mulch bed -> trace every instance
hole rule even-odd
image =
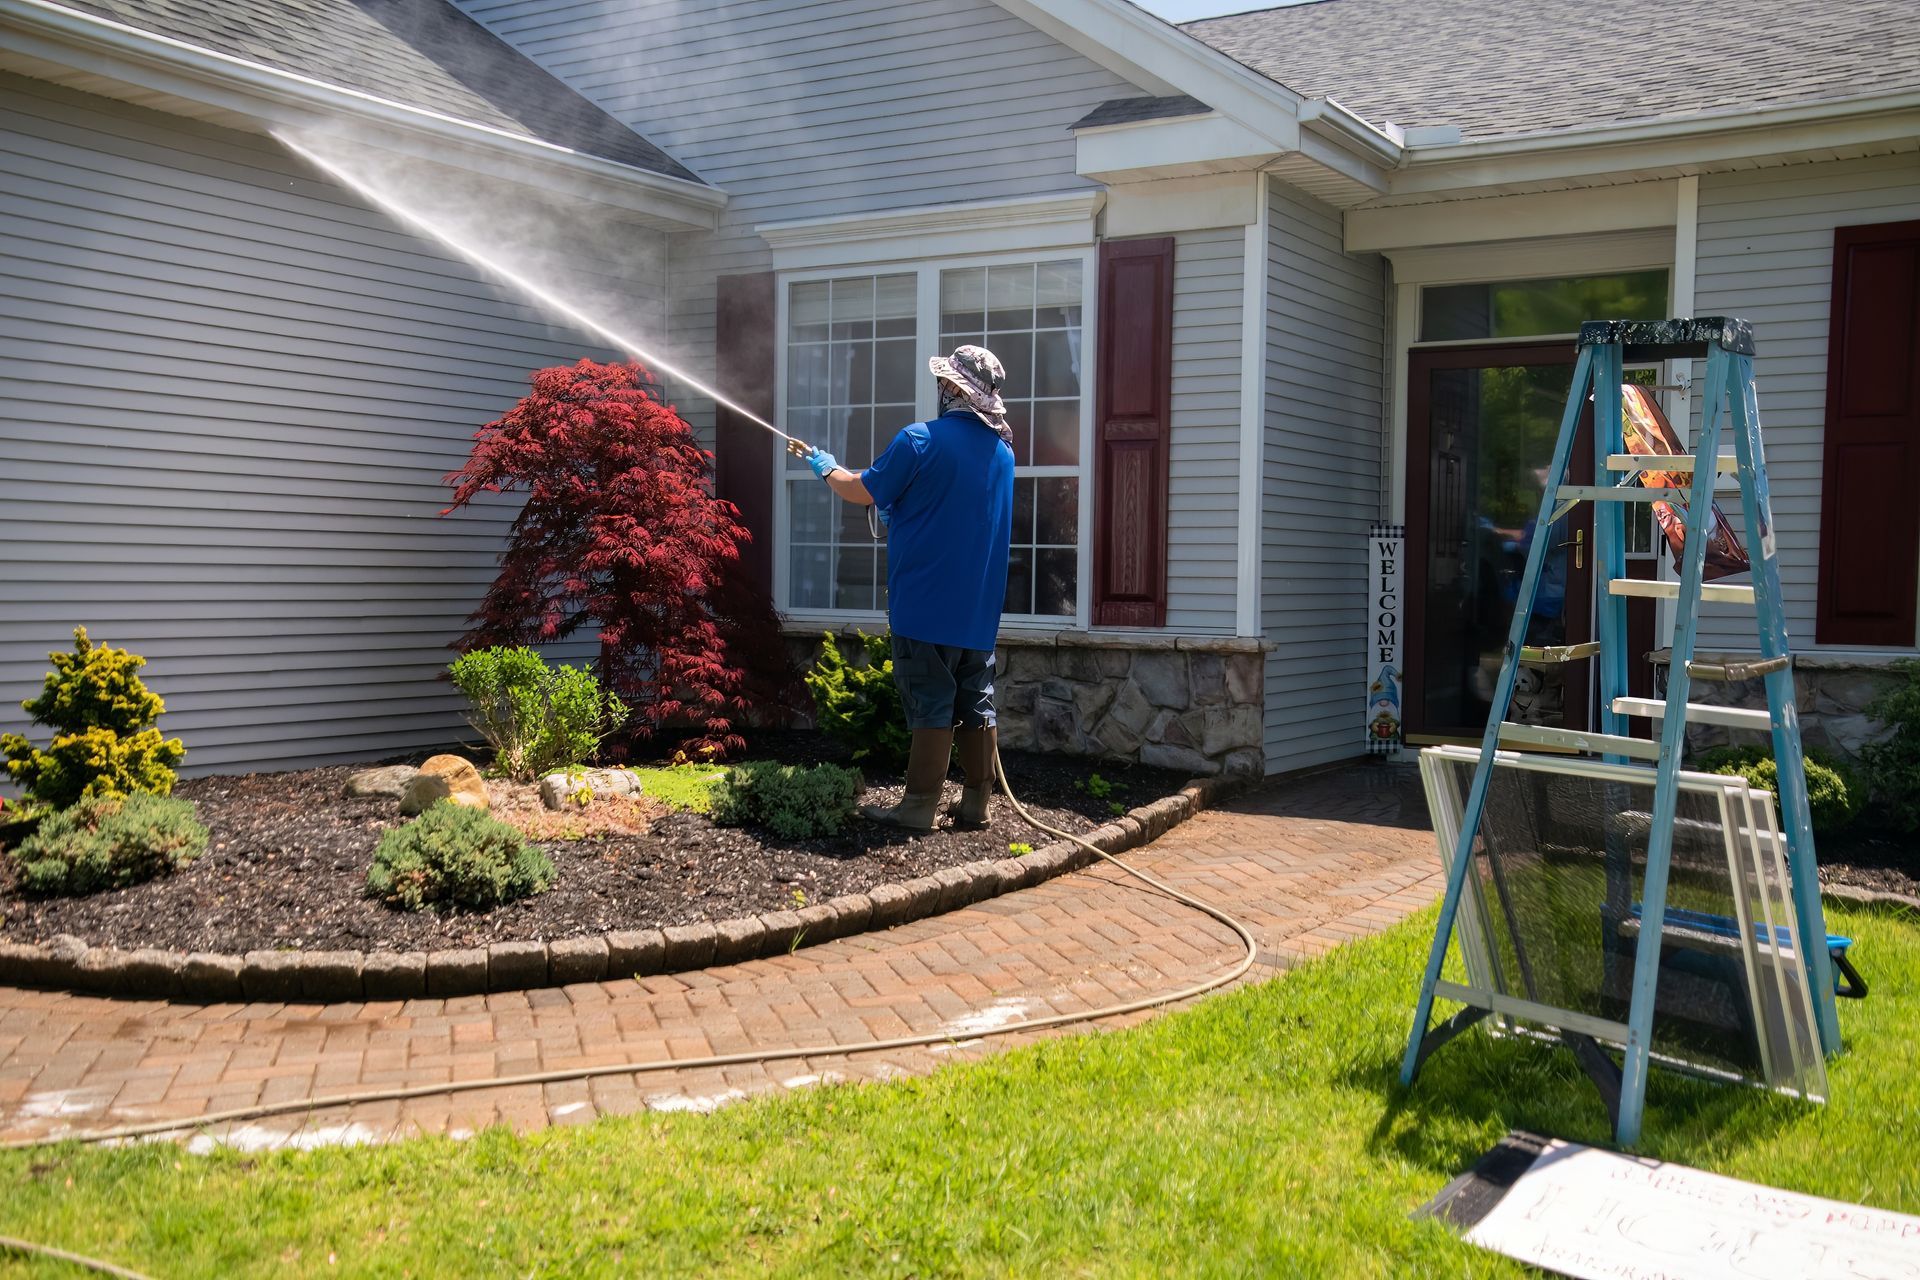
[[[1822,883],[1920,897],[1920,842],[1912,838],[1851,832],[1815,841],[1819,863]]]
[[[1009,842],[1048,843],[996,795],[987,831],[961,831],[945,826],[916,837],[860,821],[838,837],[785,842],[762,830],[719,828],[697,813],[673,812],[656,818],[646,835],[541,843],[559,872],[552,890],[485,913],[404,912],[366,897],[365,876],[380,833],[402,821],[392,800],[346,798],[345,780],[371,763],[279,773],[206,777],[181,783],[174,794],[193,801],[211,834],[211,850],[183,873],[133,887],[74,899],[24,899],[13,882],[11,859],[0,858],[0,939],[35,943],[68,933],[94,946],[236,953],[257,949],[432,951],[510,941],[557,939],[742,916],[794,908],[982,859],[1007,857]],[[1171,771],[1008,752],[1004,763],[1024,804],[1050,824],[1081,833],[1112,819],[1111,802],[1135,806],[1177,791],[1188,779]],[[747,755],[803,763],[840,758],[817,734],[778,734],[756,739]],[[861,803],[891,804],[901,795],[901,778],[872,772]],[[1115,785],[1111,797],[1096,798],[1077,786],[1097,771]]]

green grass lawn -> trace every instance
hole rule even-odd
[[[517,1138],[498,1131],[474,1139],[256,1156],[189,1157],[173,1146],[18,1153],[0,1158],[0,1232],[62,1245],[169,1276],[320,1274],[573,1276],[684,1273],[735,1275],[1519,1275],[1522,1270],[1406,1215],[1512,1126],[1604,1142],[1604,1109],[1565,1052],[1471,1034],[1436,1056],[1410,1095],[1393,1083],[1415,981],[1433,918],[1432,914],[1286,976],[1124,1032],[1061,1039],[904,1082],[813,1089],[699,1115],[649,1115]],[[1780,1186],[1914,1213],[1920,1203],[1920,925],[1874,911],[1833,910],[1830,926],[1853,935],[1874,996],[1841,1012],[1851,1052],[1832,1065],[1832,1103],[1823,1109],[1656,1072],[1650,1093],[1645,1152]]]

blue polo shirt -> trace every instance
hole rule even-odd
[[[861,477],[867,491],[889,515],[888,558],[889,621],[894,634],[910,639],[977,650],[994,649],[1007,583],[1015,459],[1009,446],[973,413],[956,409],[932,421],[906,426]]]

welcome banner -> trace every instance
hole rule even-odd
[[[1368,533],[1368,634],[1364,728],[1366,748],[1370,754],[1397,754],[1402,740],[1401,674],[1404,621],[1404,598],[1401,590],[1404,526],[1375,523]]]

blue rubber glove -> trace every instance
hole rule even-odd
[[[816,447],[805,459],[808,465],[818,477],[824,479],[839,466],[836,458],[829,451]]]

